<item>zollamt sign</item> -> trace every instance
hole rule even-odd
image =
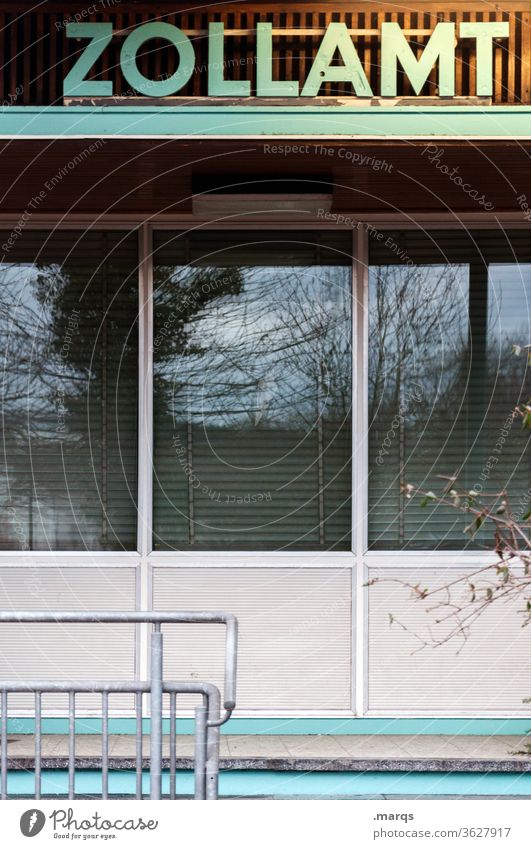
[[[418,59],[400,26],[393,22],[384,22],[380,28],[381,51],[380,92],[372,91],[349,30],[344,23],[330,23],[326,30],[308,74],[304,80],[279,80],[273,78],[273,31],[271,23],[257,23],[254,50],[254,62],[256,66],[256,96],[261,97],[318,97],[323,83],[346,82],[352,84],[353,94],[360,97],[383,96],[397,96],[397,73],[401,67],[418,95],[435,66],[438,70],[438,92],[441,97],[455,96],[455,51],[458,38],[475,41],[476,54],[476,95],[491,96],[493,85],[493,40],[509,38],[509,22],[462,22],[457,29],[453,22],[440,22],[436,26]],[[146,96],[161,97],[176,95],[187,83],[194,72],[196,59],[192,41],[180,28],[165,22],[150,22],[133,29],[124,41],[120,56],[122,74],[133,89]],[[87,23],[68,23],[66,30],[67,38],[88,39],[88,44],[64,80],[64,96],[106,97],[114,94],[112,81],[87,79],[96,63],[113,39],[113,23]],[[209,96],[249,97],[251,93],[251,80],[233,80],[226,71],[232,64],[225,59],[229,39],[236,37],[225,33],[223,23],[213,21],[208,28],[208,58],[207,67]],[[137,55],[146,42],[158,39],[173,45],[178,55],[178,70],[162,79],[153,80],[144,76],[139,69]],[[339,54],[341,65],[334,62]]]

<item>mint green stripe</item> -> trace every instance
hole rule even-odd
[[[508,719],[440,718],[339,719],[323,718],[285,719],[254,719],[233,719],[221,729],[224,734],[275,735],[282,734],[299,735],[326,734],[369,735],[401,734],[406,735],[418,734],[425,735],[523,735],[531,730],[531,718]],[[30,718],[14,718],[9,718],[8,729],[9,734],[33,734],[35,722]],[[135,734],[135,720],[132,718],[110,718],[110,734]],[[66,734],[68,730],[68,721],[62,718],[44,718],[42,732],[50,734]],[[96,718],[80,718],[76,722],[77,734],[101,734],[101,721]],[[184,734],[193,734],[193,720],[184,718],[177,721],[177,733]],[[149,721],[145,720],[145,731],[149,731]],[[168,726],[167,720],[164,729],[167,734]]]
[[[330,772],[222,771],[220,775],[220,796],[255,796],[304,797],[405,795],[409,796],[438,795],[479,796],[488,795],[531,796],[531,773],[499,773],[481,774],[459,773],[426,773],[368,772],[364,773]],[[135,775],[133,771],[110,771],[109,784],[111,794],[135,794]],[[34,785],[32,774],[21,770],[8,773],[8,792],[14,796],[32,794]],[[43,794],[55,794],[68,792],[68,776],[66,771],[43,770]],[[98,794],[101,790],[101,772],[91,771],[76,771],[76,792],[80,794]],[[177,771],[177,789],[179,794],[193,794],[193,772]],[[163,792],[168,793],[168,777],[166,772],[163,777]],[[377,828],[390,829],[391,823],[379,822]],[[144,792],[148,792],[148,777],[146,773]]]
[[[194,135],[215,136],[242,135],[286,137],[299,136],[325,136],[337,135],[347,137],[365,136],[388,137],[471,137],[480,136],[512,138],[531,138],[531,107],[490,107],[438,106],[422,107],[286,106],[273,107],[247,106],[199,106],[185,107],[165,106],[156,108],[147,106],[96,107],[5,107],[0,110],[0,136],[15,137],[19,135],[60,137],[81,136],[103,137],[113,135],[128,137],[138,135],[167,136],[187,136]]]

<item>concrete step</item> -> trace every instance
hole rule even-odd
[[[529,738],[512,736],[386,735],[221,735],[220,768],[226,770],[331,771],[363,772],[368,771],[393,772],[531,772],[531,755],[526,752]],[[68,765],[68,737],[64,735],[42,735],[42,769],[66,769]],[[113,769],[130,770],[135,768],[135,736],[111,735],[109,739],[109,767]],[[19,735],[8,740],[8,767],[12,770],[32,770],[34,762],[34,735]],[[101,736],[85,734],[76,736],[76,769],[97,769],[101,767]],[[178,735],[176,769],[192,769],[194,740],[190,735]],[[169,769],[169,738],[164,737],[163,766]],[[149,768],[149,736],[143,739],[144,767]]]

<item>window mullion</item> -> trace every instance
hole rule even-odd
[[[138,392],[138,513],[137,542],[140,555],[137,606],[140,610],[152,609],[151,587],[148,558],[152,545],[152,407],[153,371],[152,367],[153,355],[153,301],[152,297],[153,283],[152,268],[151,229],[145,222],[139,229],[139,315],[138,319],[139,335]],[[137,671],[142,680],[148,677],[149,658],[148,647],[148,626],[144,624],[137,626]]]
[[[352,460],[353,477],[352,536],[355,565],[352,587],[353,596],[352,627],[354,669],[353,670],[352,706],[357,715],[362,715],[366,712],[367,696],[367,593],[364,555],[367,549],[368,529],[368,375],[368,229],[360,224],[353,234],[353,307],[352,311],[353,331],[352,343],[353,399],[353,427]]]

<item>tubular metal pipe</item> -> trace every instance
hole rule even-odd
[[[224,724],[230,719],[232,714],[232,710],[226,710],[220,718],[215,721],[210,719],[207,724],[210,727],[219,727]]]
[[[109,694],[105,690],[102,694],[102,799],[108,799],[108,773],[109,751],[109,742],[108,735],[109,731],[108,712],[108,702]]]
[[[196,755],[199,759],[199,775],[196,767],[196,789],[209,799],[217,799],[219,770],[219,727],[229,719],[236,702],[238,621],[232,614],[216,611],[181,611],[170,613],[132,611],[128,612],[108,611],[63,611],[54,613],[33,611],[0,612],[0,623],[19,622],[71,623],[76,622],[109,623],[151,623],[155,626],[151,636],[151,681],[132,681],[112,682],[96,679],[76,681],[52,681],[42,680],[24,681],[0,681],[0,692],[2,713],[0,748],[1,777],[0,788],[2,798],[7,798],[7,716],[8,692],[33,692],[35,696],[36,733],[35,738],[36,767],[35,772],[35,791],[37,799],[41,792],[41,729],[42,723],[41,694],[53,692],[69,693],[69,739],[68,792],[70,800],[75,797],[75,693],[101,692],[102,696],[102,796],[108,798],[108,693],[134,693],[136,702],[136,792],[138,798],[142,798],[142,694],[151,692],[151,753],[150,794],[152,799],[160,799],[162,786],[162,720],[163,692],[170,693],[171,730],[170,735],[170,759],[173,769],[170,779],[170,792],[176,793],[174,780],[176,759],[175,700],[177,693],[201,693],[208,707],[199,708],[196,717],[199,743],[196,739]],[[225,711],[221,716],[221,700],[218,688],[206,682],[163,682],[163,639],[160,627],[162,623],[213,623],[226,625],[224,692],[223,704]],[[201,740],[206,737],[206,751]]]
[[[232,711],[236,705],[237,669],[238,629],[238,621],[236,617],[231,614],[226,614],[225,622],[226,626],[225,659],[224,698],[223,707],[228,711]]]
[[[234,709],[236,703],[238,619],[232,614],[221,611],[179,611],[171,613],[166,612],[118,611],[60,611],[53,613],[46,611],[6,611],[0,611],[0,623],[13,622],[37,622],[60,623],[64,622],[119,623],[152,623],[156,624],[171,623],[203,623],[224,624],[226,628],[225,654],[224,707],[229,711]]]
[[[69,754],[68,777],[68,799],[74,799],[75,795],[75,694],[72,690],[69,694]]]
[[[170,784],[170,799],[176,799],[176,693],[173,692],[169,694],[170,696],[170,774],[169,778]]]
[[[59,623],[63,622],[120,623],[215,623],[233,626],[232,621],[236,619],[232,614],[216,611],[178,611],[174,612],[138,611],[104,611],[59,611],[55,612],[43,611],[0,611],[0,623],[13,622],[38,622]]]
[[[206,754],[206,800],[213,800],[218,798],[219,760],[220,732],[218,726],[213,723],[220,718],[220,696],[218,688],[209,688],[208,714],[209,718],[206,735],[207,739]]]
[[[150,692],[150,681],[130,681],[110,682],[106,680],[89,679],[77,680],[52,681],[42,679],[23,682],[19,680],[6,680],[0,681],[0,691],[17,692],[33,692],[38,691],[51,693],[56,692],[68,693],[72,691],[77,693],[110,692],[122,693],[141,692]]]
[[[207,747],[207,708],[203,705],[195,707],[195,791],[194,798],[197,800],[206,800],[206,769]]]
[[[162,701],[163,671],[163,638],[159,626],[157,630],[153,630],[151,634],[151,681],[150,714],[151,740],[150,789],[151,800],[157,800],[161,799],[162,779]]]
[[[35,692],[35,799],[41,799],[41,756],[42,752],[41,721],[41,692]]]
[[[109,692],[122,693],[149,693],[151,688],[151,681],[129,681],[111,682],[104,680],[86,679],[82,680],[52,681],[44,680],[34,680],[21,683],[19,680],[8,680],[0,681],[0,692],[57,692],[68,693],[72,691],[79,693]],[[217,687],[207,682],[173,681],[163,681],[164,692],[203,694],[207,695],[214,692],[220,695]]]
[[[142,758],[142,750],[143,746],[142,731],[142,694],[138,691],[135,695],[136,721],[136,799],[143,799],[142,786],[143,781]]]

